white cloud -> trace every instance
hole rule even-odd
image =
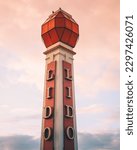
[[[39,146],[40,144],[40,140],[38,139],[33,138],[35,137],[24,135],[14,135],[16,136],[1,137],[0,138],[0,149],[5,150],[37,150],[41,147]]]
[[[86,112],[86,115],[90,115],[91,112],[92,114],[95,113],[97,114],[98,113],[104,112],[105,108],[103,105],[92,104],[94,105],[90,105],[86,107],[78,108],[77,111],[78,116],[80,114],[85,114]]]
[[[8,126],[2,122],[5,117],[1,117],[2,123],[1,130],[1,134],[6,135],[15,133],[15,131],[8,129],[9,125],[13,128],[20,126],[23,130],[15,130],[18,134],[21,132],[38,135],[38,131],[40,127],[33,126],[37,132],[33,134],[32,125],[29,119],[24,119],[27,118],[26,113],[30,113],[30,117],[35,118],[32,113],[23,107],[27,105],[29,108],[41,110],[40,101],[41,97],[36,95],[39,90],[42,94],[44,81],[44,57],[42,52],[46,50],[40,36],[41,25],[49,15],[50,11],[58,9],[60,6],[65,10],[72,14],[80,26],[80,37],[75,50],[77,54],[75,57],[75,85],[77,93],[75,95],[81,96],[78,105],[82,105],[87,99],[91,99],[88,102],[89,107],[80,108],[78,113],[81,115],[86,113],[91,114],[92,111],[95,114],[99,114],[103,113],[103,107],[104,101],[101,101],[97,108],[91,101],[100,99],[99,97],[101,92],[108,91],[119,91],[119,0],[105,0],[102,4],[102,0],[90,1],[92,0],[87,0],[86,4],[84,0],[75,0],[72,4],[68,1],[52,0],[48,0],[39,2],[38,0],[19,0],[21,1],[15,0],[7,0],[5,1],[0,1],[0,14],[2,14],[0,21],[1,26],[0,31],[0,61],[1,59],[0,65],[1,69],[0,74],[1,81],[0,82],[0,86],[2,93],[0,97],[0,102],[7,104],[15,109],[12,113],[7,115],[4,119],[8,119]],[[9,113],[10,108],[6,110],[6,107],[2,107],[4,113]],[[106,98],[112,102],[113,95]],[[113,124],[117,124],[118,120],[113,120]],[[107,122],[107,128],[112,123]],[[41,124],[38,120],[35,125]],[[87,126],[85,124],[83,128],[84,130]],[[35,111],[31,110],[36,116]],[[83,103],[81,99],[85,99]],[[10,121],[14,121],[13,125]],[[15,108],[21,109],[19,111]],[[90,119],[87,117],[86,121]],[[33,105],[39,105],[36,107]],[[96,118],[92,116],[94,120]],[[25,123],[24,120],[28,120]]]
[[[78,137],[79,143],[79,150],[119,150],[120,148],[120,135],[118,134],[110,134],[112,133],[106,134],[92,134],[84,133],[80,133]]]
[[[120,148],[120,135],[118,134],[111,134],[113,133],[105,134],[96,134],[82,133],[78,133],[78,144],[79,150],[119,150]],[[38,138],[34,138],[33,136],[23,135],[13,135],[15,136],[0,137],[0,149],[5,150],[38,150],[40,147],[40,139]]]

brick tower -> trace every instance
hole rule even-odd
[[[73,60],[73,55],[77,54],[72,50],[75,46],[79,36],[79,26],[72,17],[72,16],[60,8],[60,9],[52,13],[42,26],[42,30],[41,33],[43,41],[47,49],[44,53],[46,56],[46,66],[44,96],[43,104],[42,123],[41,146],[41,150],[78,150],[77,141],[76,115],[75,108],[74,84]]]

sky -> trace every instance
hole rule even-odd
[[[79,146],[79,150],[119,150],[119,116],[120,118],[119,109],[120,105],[119,88],[120,73],[119,60],[120,46],[119,23],[120,14],[119,5],[119,0],[74,0],[76,1],[68,0],[7,0],[5,1],[0,1],[0,66],[0,149],[5,150],[35,150],[39,149],[41,126],[41,117],[43,97],[45,60],[43,53],[46,49],[41,39],[41,25],[53,11],[56,11],[59,7],[71,14],[79,25],[80,31],[80,35],[79,40],[74,50],[77,53],[74,57],[75,96],[77,116],[78,142]]]

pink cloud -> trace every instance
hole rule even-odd
[[[21,72],[21,76],[14,81],[20,84],[24,83],[31,84],[35,84],[43,92],[44,68],[44,55],[41,53],[46,50],[46,49],[41,39],[41,25],[47,18],[50,14],[52,10],[56,10],[60,7],[72,15],[79,25],[80,27],[80,37],[78,42],[74,50],[77,54],[75,57],[75,87],[79,89],[80,94],[84,96],[88,95],[92,99],[99,96],[98,93],[104,90],[119,90],[119,52],[120,54],[119,45],[119,0],[98,0],[94,1],[88,0],[87,1],[81,0],[74,0],[76,1],[68,0],[63,1],[59,0],[47,0],[43,1],[33,0],[19,0],[21,1],[15,0],[8,0],[4,1],[0,1],[0,12],[1,16],[0,23],[1,24],[0,31],[0,48],[1,54],[5,54],[6,63],[1,62],[1,65],[11,70]],[[97,114],[101,112],[105,111],[101,105],[97,109],[89,103],[89,107],[79,109],[79,113],[88,113],[92,112]],[[110,129],[112,124],[114,124],[117,120],[114,115],[112,120],[104,122],[104,128],[106,124],[105,130]],[[22,131],[18,130],[17,133],[24,132],[24,133],[29,130],[29,134],[33,134],[33,130],[28,128],[27,124]],[[12,53],[17,59],[10,59],[7,53]],[[3,123],[2,129],[3,135],[5,134],[4,130],[7,126]],[[39,130],[35,134],[39,135],[40,131],[40,127]],[[14,134],[11,130],[7,132],[8,133]],[[20,123],[16,125],[24,126]],[[11,128],[15,128],[13,123]],[[111,119],[109,117],[105,119]],[[4,51],[6,48],[7,52]],[[99,127],[97,130],[99,131]]]
[[[77,113],[79,116],[80,114],[86,114],[87,115],[87,114],[90,114],[91,115],[91,114],[97,114],[98,113],[104,112],[105,109],[104,106],[98,104],[89,105],[90,106],[82,107],[82,108],[79,108],[77,109]],[[90,113],[92,113],[90,114]]]
[[[86,75],[90,82],[100,73],[101,75],[99,79],[95,83],[98,88],[103,86],[104,82],[109,86],[105,86],[110,88],[112,80],[117,80],[116,84],[111,86],[118,87],[118,76],[115,77],[115,70],[119,65],[119,6],[119,1],[111,0],[106,0],[102,2],[101,0],[93,1],[88,0],[86,4],[85,1],[72,1],[74,2],[66,1],[62,2],[53,0],[40,2],[36,0],[32,1],[19,1],[15,0],[13,4],[10,0],[8,1],[1,1],[1,6],[0,13],[3,14],[1,20],[2,25],[0,29],[1,30],[0,39],[0,43],[1,47],[5,47],[11,52],[19,57],[20,61],[14,62],[8,64],[11,68],[15,69],[19,68],[26,72],[26,76],[24,76],[19,80],[29,82],[33,75],[34,74],[29,73],[35,71],[35,75],[39,72],[36,66],[43,62],[38,59],[43,57],[42,52],[46,50],[41,40],[40,33],[40,27],[41,25],[49,15],[50,11],[56,9],[61,6],[67,11],[71,13],[79,24],[80,26],[80,38],[75,50],[78,53],[75,57],[76,61],[75,62],[80,73],[81,68],[85,68],[89,73]],[[84,82],[86,76],[82,76],[82,71],[77,77],[76,82],[81,83],[80,84]],[[104,71],[100,66],[104,61],[108,61],[109,67]],[[31,82],[43,83],[38,81],[36,81],[39,75]],[[69,4],[73,3],[71,8],[65,8]],[[89,63],[92,68],[87,68]],[[86,84],[85,88],[89,86]]]

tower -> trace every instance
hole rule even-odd
[[[46,56],[46,68],[44,88],[44,96],[43,105],[42,122],[41,145],[41,150],[78,150],[77,141],[76,115],[75,108],[74,85],[73,59],[73,55],[77,54],[72,50],[75,46],[79,36],[79,26],[72,17],[72,16],[60,8],[60,9],[52,13],[42,26],[41,36],[45,45],[47,49],[44,53]]]

